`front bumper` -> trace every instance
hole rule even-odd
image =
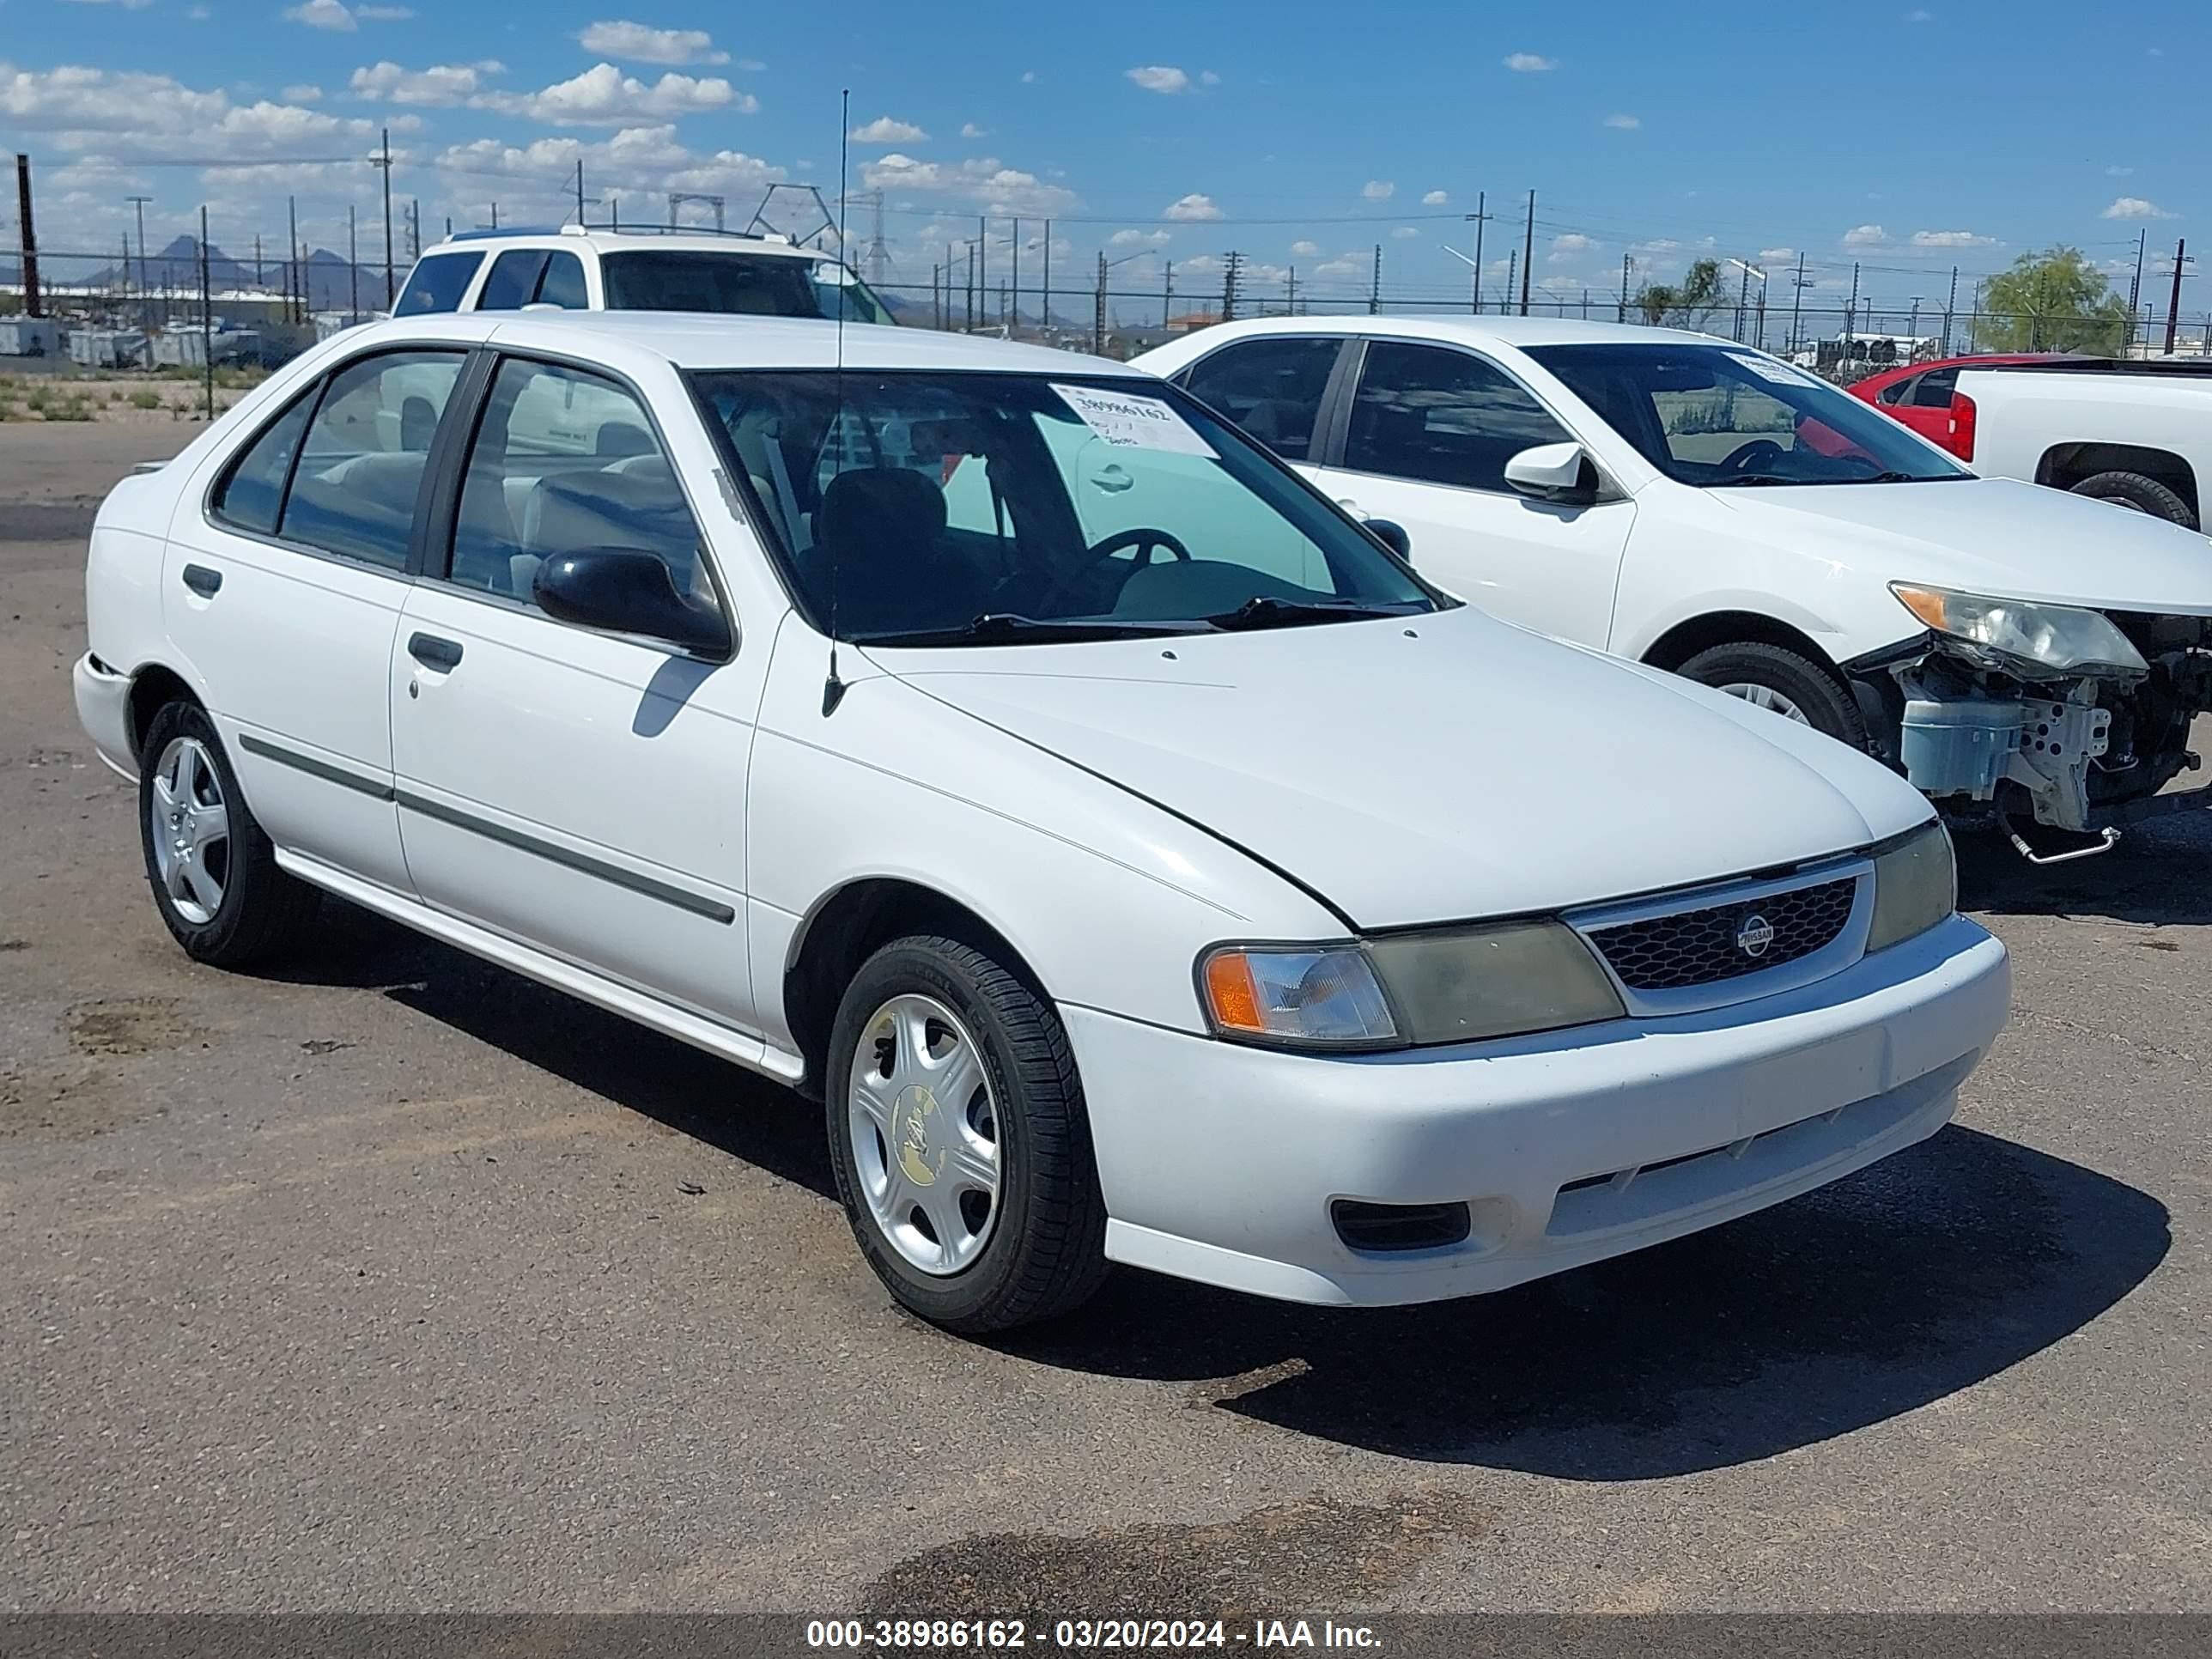
[[[1114,1260],[1257,1294],[1314,1304],[1382,1306],[1486,1292],[1698,1231],[1823,1185],[1931,1133],[1952,1115],[1956,1091],[2005,1021],[2010,976],[2004,946],[1970,921],[1955,917],[1924,935],[1797,990],[1719,1010],[1436,1050],[1326,1058],[1235,1046],[1074,1006],[1062,1011],[1082,1076],[1108,1212],[1106,1253]],[[1356,1251],[1340,1239],[1329,1215],[1333,1199],[1399,1205],[1467,1202],[1474,1227],[1462,1243],[1404,1254]]]
[[[100,757],[112,770],[136,783],[138,775],[129,731],[128,704],[131,682],[128,676],[116,672],[88,653],[76,660],[72,672],[73,690],[81,725],[93,741]]]

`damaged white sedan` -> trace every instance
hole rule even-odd
[[[1923,799],[1869,757],[1686,681],[1545,640],[1443,596],[1261,448],[1182,392],[1100,360],[920,331],[757,319],[511,313],[410,318],[346,332],[286,367],[167,466],[118,486],[92,532],[77,706],[102,755],[133,777],[152,902],[183,950],[225,966],[313,942],[316,896],[327,891],[811,1093],[860,1250],[903,1304],[952,1330],[988,1332],[1073,1308],[1118,1261],[1276,1297],[1376,1305],[1487,1291],[1705,1228],[1836,1180],[1936,1131],[2006,1017],[2008,968],[2002,945],[1954,909],[1950,842]]]

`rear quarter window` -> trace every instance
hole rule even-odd
[[[429,255],[417,262],[394,307],[394,317],[456,312],[484,256],[480,252]]]

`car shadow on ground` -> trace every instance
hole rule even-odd
[[[1279,1304],[1125,1269],[1079,1315],[995,1341],[999,1352],[1027,1364],[1185,1385],[1184,1401],[1323,1441],[1419,1460],[1480,1465],[1593,1481],[1662,1478],[1759,1460],[1880,1423],[1983,1382],[2084,1328],[2149,1276],[2170,1247],[2166,1209],[2140,1189],[2020,1145],[1956,1126],[1841,1183],[1706,1233],[1486,1297],[1401,1310],[1346,1311]],[[819,1110],[782,1087],[501,969],[347,907],[331,905],[329,945],[301,975],[316,983],[374,988],[430,1018],[835,1202]]]
[[[2075,915],[2160,926],[2212,925],[2212,810],[2146,822],[2126,829],[2114,849],[2093,857],[2042,866],[2029,863],[2001,836],[1984,830],[1955,834],[1961,908],[1996,915]]]

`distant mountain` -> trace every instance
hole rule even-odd
[[[120,290],[142,287],[190,293],[198,290],[201,279],[198,240],[182,234],[142,260],[133,254],[126,269],[118,262],[85,276],[71,276],[70,283]],[[308,307],[316,311],[345,308],[354,303],[356,281],[359,304],[363,312],[385,308],[385,274],[380,265],[350,268],[343,257],[319,247],[307,254],[304,264]],[[216,290],[258,287],[282,293],[286,285],[285,262],[280,254],[255,262],[234,258],[210,241],[207,248],[208,283]],[[404,264],[395,269],[395,281],[404,279]],[[15,280],[1,274],[0,280]]]

